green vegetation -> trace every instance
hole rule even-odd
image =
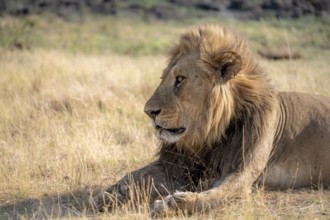
[[[29,16],[24,19],[9,17],[5,17],[0,20],[0,47],[6,49],[20,48],[31,49],[37,48],[63,50],[75,53],[110,53],[134,55],[151,55],[164,53],[169,46],[182,30],[194,24],[209,23],[218,23],[230,26],[238,29],[252,44],[256,49],[264,47],[276,48],[289,46],[303,53],[308,53],[310,49],[316,49],[325,48],[330,46],[330,21],[325,18],[319,18],[309,17],[298,20],[283,20],[271,19],[259,21],[249,21],[243,22],[227,19],[215,19],[189,20],[181,22],[171,21],[159,21],[153,20],[145,21],[139,18],[133,20],[120,17],[116,17],[88,16],[80,17],[76,15],[70,22],[65,21],[58,17],[53,15],[45,16]]]

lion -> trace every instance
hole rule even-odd
[[[292,92],[279,92],[269,78],[243,40],[236,31],[217,25],[200,25],[182,34],[178,44],[172,48],[168,65],[163,72],[160,84],[146,104],[144,110],[150,118],[160,144],[157,161],[129,174],[105,191],[98,194],[94,199],[94,205],[100,210],[112,208],[116,205],[139,200],[144,192],[147,192],[153,215],[160,216],[181,212],[188,213],[200,212],[214,207],[231,198],[241,196],[255,187],[261,187],[267,189],[284,189],[304,187],[330,186],[330,97]]]

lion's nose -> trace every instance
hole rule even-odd
[[[157,115],[161,112],[161,109],[144,109],[145,112],[150,118],[155,119]]]

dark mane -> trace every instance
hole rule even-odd
[[[158,153],[161,161],[169,174],[175,178],[180,179],[187,179],[191,181],[196,188],[202,180],[218,179],[232,173],[239,172],[252,158],[256,143],[263,134],[263,130],[267,123],[266,118],[267,113],[273,109],[275,98],[272,96],[265,100],[264,105],[252,105],[245,108],[245,111],[240,112],[239,117],[232,119],[225,132],[225,134],[220,140],[213,143],[211,147],[207,146],[201,147],[202,151],[197,154],[187,149],[178,148],[175,144],[168,144],[163,142]]]

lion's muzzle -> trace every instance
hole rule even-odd
[[[152,124],[152,126],[156,129],[157,133],[157,138],[162,141],[167,141],[165,142],[173,143],[179,140],[184,134],[186,130],[187,129],[183,127],[175,128],[166,128],[156,124],[155,120],[151,120]]]

